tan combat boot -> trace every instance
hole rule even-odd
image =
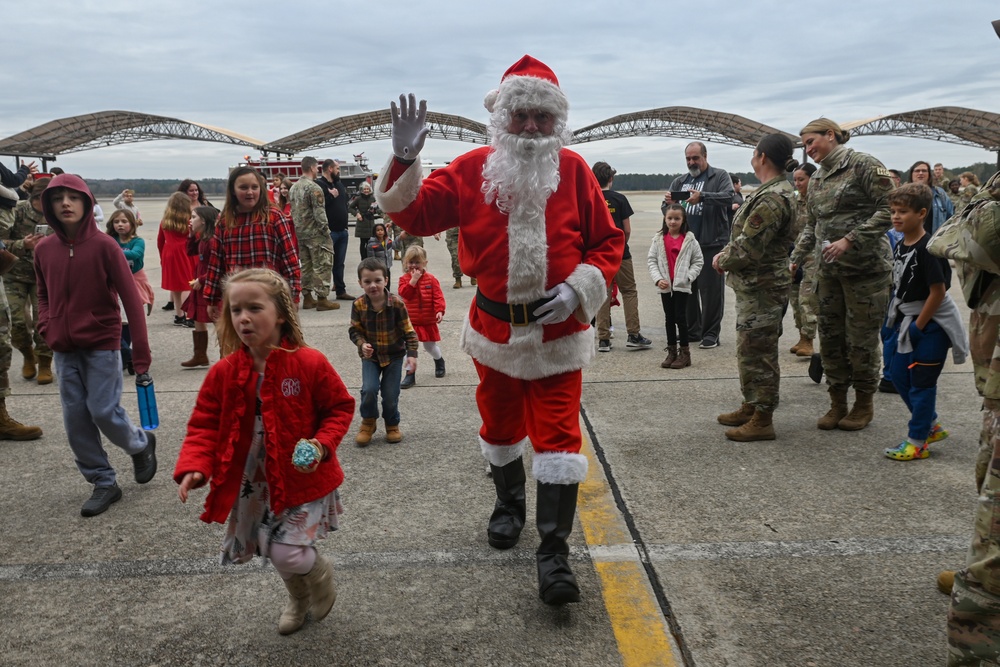
[[[471,278],[470,279],[470,285],[475,286],[477,286],[477,279],[473,277]]]
[[[847,431],[854,431],[863,429],[871,422],[874,416],[873,393],[856,391],[856,396],[855,403],[848,415],[841,419],[837,425],[839,429]]]
[[[33,348],[30,346],[19,350],[23,356],[22,378],[26,380],[34,379],[37,371],[36,366],[36,359]]]
[[[671,369],[679,369],[691,366],[690,346],[680,346],[677,357],[671,365]]]
[[[403,436],[398,425],[386,425],[386,442],[391,443],[399,443],[403,438]]]
[[[37,384],[42,385],[53,383],[53,376],[51,367],[52,363],[52,357],[48,356],[39,356],[38,361]]]
[[[795,354],[798,357],[810,358],[814,352],[813,339],[809,338],[808,339],[803,336],[798,345],[798,349]]]
[[[5,398],[0,398],[0,439],[11,440],[31,440],[36,439],[42,436],[42,429],[37,426],[27,426],[20,423],[15,420],[8,414],[5,403]]]
[[[358,434],[356,436],[356,444],[360,447],[365,447],[369,445],[376,428],[376,418],[363,418]]]
[[[672,368],[672,364],[677,358],[678,354],[678,350],[677,345],[668,345],[666,349],[668,353],[667,356],[663,362],[661,362],[661,368],[667,369]]]
[[[462,288],[462,283],[461,278],[458,278],[453,285],[453,289],[458,289]]]
[[[772,413],[758,409],[754,413],[752,418],[746,423],[736,428],[730,429],[725,432],[726,438],[733,441],[748,442],[770,440],[774,440],[776,436],[772,423]]]
[[[285,635],[293,633],[300,629],[304,623],[310,606],[310,591],[305,579],[305,575],[295,574],[292,578],[283,581],[289,594],[289,599],[282,612],[279,621],[278,630],[280,634]]]
[[[755,408],[751,405],[747,403],[743,403],[740,408],[735,411],[718,415],[717,420],[720,424],[728,426],[741,426],[749,422],[753,417],[755,413]]]
[[[302,309],[312,309],[316,308],[316,301],[313,296],[311,292],[307,291],[303,291],[303,296]]]
[[[325,311],[336,310],[340,308],[340,304],[335,301],[331,301],[325,296],[318,298],[315,302],[316,311]]]
[[[839,422],[848,414],[847,401],[847,389],[836,389],[831,387],[829,391],[831,402],[831,408],[826,414],[817,421],[817,427],[822,430],[833,430],[837,428]]]

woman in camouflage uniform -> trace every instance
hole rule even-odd
[[[807,358],[811,357],[814,352],[813,342],[817,328],[816,263],[815,253],[808,254],[796,274],[790,292],[790,303],[796,326],[800,336],[799,342],[790,349],[790,353]],[[817,168],[812,164],[806,164],[793,171],[793,183],[798,195],[796,205],[796,215],[793,238],[797,240],[805,226],[807,218],[806,202],[809,180]]]
[[[787,305],[792,277],[788,269],[788,249],[794,240],[795,203],[794,191],[785,174],[795,169],[799,164],[792,156],[794,147],[790,139],[781,133],[764,136],[754,151],[751,164],[755,174],[763,184],[746,201],[736,214],[731,231],[731,240],[713,260],[713,266],[718,272],[728,271],[727,283],[734,290],[737,301],[737,357],[744,403],[738,410],[718,416],[719,423],[735,427],[725,431],[729,440],[744,441],[771,440],[775,438],[772,415],[778,404],[780,374],[778,352],[783,313]]]
[[[879,354],[879,330],[886,310],[891,283],[891,268],[889,244],[885,234],[891,224],[887,196],[894,186],[889,172],[876,158],[845,147],[850,135],[830,119],[818,119],[805,126],[800,132],[806,152],[820,167],[810,180],[807,202],[807,221],[791,259],[794,268],[820,245],[822,256],[817,268],[819,309],[818,322],[821,355],[831,398],[831,409],[816,422],[819,429],[861,430],[874,418],[873,396],[878,386]],[[847,392],[852,385],[855,390],[855,404],[848,413]]]

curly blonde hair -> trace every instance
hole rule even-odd
[[[274,348],[289,351],[306,346],[297,314],[297,309],[293,301],[290,288],[286,280],[279,274],[273,270],[261,268],[253,268],[240,271],[229,276],[225,281],[223,292],[222,312],[216,323],[216,331],[222,356],[228,355],[240,349],[243,344],[233,323],[229,295],[231,285],[241,283],[255,283],[260,285],[275,305],[278,316],[285,321],[281,324],[280,334],[281,340],[286,340],[291,344],[291,348],[278,347]]]

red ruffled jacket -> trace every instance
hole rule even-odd
[[[261,390],[262,416],[266,437],[266,473],[272,511],[276,513],[323,497],[339,487],[345,477],[335,453],[353,418],[356,403],[324,354],[312,348],[303,347],[289,351],[277,349],[269,354]],[[211,484],[201,519],[207,522],[225,522],[237,499],[252,438],[258,375],[253,369],[253,358],[245,348],[222,359],[211,367],[199,392],[174,473],[174,480],[179,484],[187,473],[200,471]],[[316,438],[330,454],[313,473],[299,473],[290,462],[295,445],[302,438]]]

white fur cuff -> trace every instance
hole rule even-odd
[[[498,467],[502,467],[515,461],[522,456],[524,447],[530,443],[529,439],[525,438],[518,442],[511,445],[494,445],[487,442],[480,436],[479,441],[484,456],[490,464]]]
[[[381,210],[390,214],[401,211],[408,207],[416,198],[422,182],[422,166],[419,153],[416,157],[416,161],[407,168],[392,185],[387,188],[390,172],[394,165],[396,158],[391,153],[387,162],[380,174],[376,184],[374,195]]]
[[[588,264],[579,264],[565,281],[572,287],[578,296],[587,321],[592,320],[608,297],[608,284],[602,272],[595,266]]]
[[[533,458],[532,473],[536,481],[549,484],[576,484],[581,483],[586,480],[588,469],[588,462],[587,457],[581,454],[575,454],[560,452],[544,452],[535,454]]]

